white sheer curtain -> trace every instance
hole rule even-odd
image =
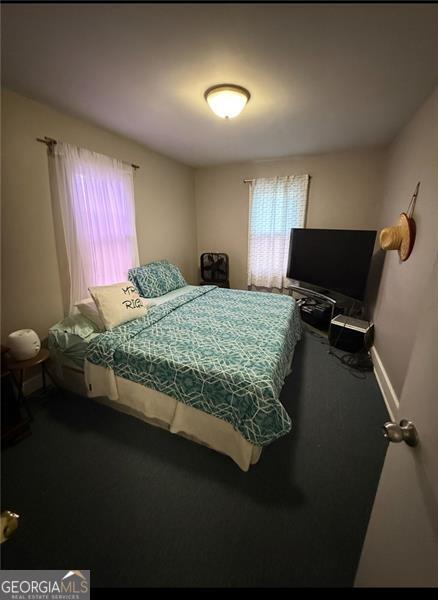
[[[135,213],[133,179],[133,167],[115,159],[64,143],[58,142],[53,148],[51,173],[59,204],[64,233],[70,276],[70,312],[74,311],[74,303],[89,296],[88,286],[103,285],[126,280],[128,269],[139,264],[135,220]]]
[[[295,175],[270,178],[256,178],[250,185],[249,231],[248,242],[248,288],[261,287],[271,289],[283,289],[287,284],[286,272],[287,268],[290,233],[292,228],[304,227],[307,203],[309,175]]]

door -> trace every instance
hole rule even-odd
[[[389,445],[364,544],[355,583],[359,586],[438,586],[438,260],[436,260],[428,292],[424,299],[424,307],[412,307],[420,312],[419,324],[413,350],[400,400],[399,419],[408,419],[414,423],[418,431],[419,445],[413,448],[402,442]]]

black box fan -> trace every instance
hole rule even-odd
[[[201,285],[215,285],[222,287],[229,288],[229,259],[227,254],[223,253],[218,253],[208,252],[202,254],[200,259],[201,265],[201,276],[202,278]]]

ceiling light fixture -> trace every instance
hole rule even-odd
[[[239,115],[247,103],[250,98],[250,94],[248,90],[240,86],[232,84],[222,84],[208,88],[205,93],[204,96],[212,111],[220,117],[226,119],[233,118]]]

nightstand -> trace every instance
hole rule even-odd
[[[39,365],[41,366],[41,371],[43,386],[43,393],[46,394],[46,374],[52,379],[46,368],[45,364],[50,355],[49,350],[45,348],[41,348],[40,352],[32,358],[25,360],[21,360],[21,361],[10,358],[8,361],[8,369],[12,372],[19,371],[19,377],[18,381],[14,377],[19,393],[19,400],[25,408],[31,420],[34,419],[27,403],[23,392],[24,374],[26,370]]]
[[[1,440],[2,446],[16,443],[31,434],[29,424],[29,420],[22,417],[20,406],[19,399],[13,377],[7,366],[7,353],[9,349],[5,346],[1,346],[1,393],[0,397],[1,409]]]

